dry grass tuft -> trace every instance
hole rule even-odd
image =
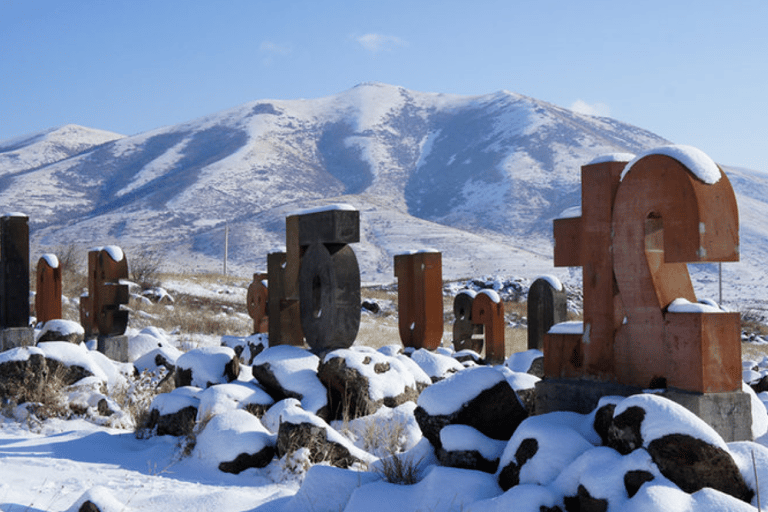
[[[380,459],[380,465],[379,472],[386,481],[390,483],[402,485],[412,485],[418,483],[421,476],[421,471],[420,467],[421,459],[415,461],[414,458],[402,455],[394,455],[390,457]]]

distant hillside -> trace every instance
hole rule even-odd
[[[7,209],[26,212],[31,218],[32,242],[38,251],[75,242],[83,246],[115,243],[127,249],[147,246],[167,255],[167,265],[177,270],[220,270],[225,222],[230,228],[229,267],[245,275],[266,267],[266,253],[284,244],[284,216],[293,210],[332,202],[348,202],[362,211],[362,242],[355,247],[366,281],[393,281],[392,256],[400,251],[427,246],[443,250],[445,276],[457,277],[495,272],[517,273],[529,277],[551,269],[551,222],[561,211],[580,202],[580,166],[601,154],[619,152],[637,153],[670,142],[647,131],[612,119],[583,115],[534,99],[505,91],[473,97],[416,92],[381,83],[367,83],[333,96],[309,100],[259,100],[199,119],[129,137],[72,126],[0,144],[0,201]],[[765,175],[733,168],[733,183],[748,212],[742,211],[745,258],[765,245]]]

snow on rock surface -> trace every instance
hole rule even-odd
[[[16,361],[27,361],[31,355],[35,354],[44,356],[44,352],[40,348],[34,347],[16,347],[6,351],[0,352],[0,364]]]
[[[184,353],[172,346],[152,349],[133,361],[134,365],[139,372],[147,371],[154,372],[158,371],[161,366],[165,366],[166,364],[175,366],[177,359]]]
[[[353,347],[349,349],[340,349],[329,352],[323,359],[326,363],[332,359],[337,358],[343,358],[347,367],[356,370],[359,374],[367,379],[369,397],[375,401],[382,401],[386,398],[392,398],[405,393],[406,388],[416,389],[416,380],[413,374],[401,360],[387,356],[369,347]]]
[[[529,484],[548,485],[574,460],[582,454],[595,447],[569,424],[558,421],[559,413],[549,413],[556,416],[543,415],[526,418],[518,427],[506,447],[501,458],[499,466],[500,470],[510,463],[521,464],[515,457],[523,442],[535,441],[536,451],[519,469],[519,484]]]
[[[671,145],[652,149],[639,155],[627,164],[621,175],[622,181],[626,175],[639,160],[646,156],[656,154],[668,156],[676,160],[682,164],[696,176],[700,180],[707,184],[715,184],[720,180],[721,172],[716,163],[707,155],[702,151],[692,146],[680,145]]]
[[[351,456],[360,461],[367,463],[373,462],[376,459],[371,454],[355,446],[353,442],[333,428],[332,426],[316,415],[303,409],[295,399],[288,399],[279,404],[278,429],[278,436],[284,424],[300,425],[305,424],[311,425],[325,430],[326,440],[331,443],[339,445],[347,450]],[[275,423],[275,418],[269,410],[269,419],[265,414],[265,425],[271,432],[274,427]]]
[[[253,359],[253,373],[263,385],[270,387],[271,383],[265,382],[264,378],[275,379],[277,384],[281,389],[299,395],[302,407],[310,412],[315,413],[327,406],[327,391],[316,375],[320,360],[317,356],[302,348],[288,345],[279,345],[266,349]],[[260,371],[259,367],[263,367],[264,371]],[[270,375],[262,375],[266,371]]]
[[[625,474],[629,471],[645,470],[654,477],[653,483],[665,480],[653,463],[649,454],[643,450],[637,450],[625,456],[610,448],[604,447],[594,447],[579,456],[560,473],[551,486],[560,496],[577,496],[580,486],[584,487],[593,498],[608,500],[609,510],[624,510],[624,505],[627,500],[627,493],[624,481]]]
[[[515,391],[524,390],[529,390],[534,388],[536,383],[540,381],[541,379],[533,375],[526,372],[515,372],[504,366],[499,368],[499,371],[501,371],[510,385]]]
[[[208,388],[199,393],[200,400],[197,417],[199,423],[207,418],[234,409],[241,409],[250,404],[260,405],[265,408],[275,402],[261,387],[254,383],[237,381],[231,383],[219,384]]]
[[[102,365],[97,363],[94,358],[101,354],[97,352],[88,351],[83,344],[78,345],[65,342],[44,342],[37,345],[47,359],[55,360],[67,366],[79,366],[105,382],[109,381],[107,373],[102,369]]]
[[[226,374],[224,370],[232,360],[237,360],[234,350],[228,347],[217,347],[202,347],[191,350],[181,355],[177,360],[177,378],[180,372],[187,371],[191,371],[191,385],[199,387],[205,387],[209,385],[224,383],[232,380]]]
[[[54,319],[46,321],[41,329],[35,332],[35,339],[38,341],[45,338],[46,333],[58,333],[62,338],[78,337],[81,341],[85,332],[83,326],[78,322],[61,319]]]
[[[507,441],[502,441],[489,438],[474,428],[468,425],[456,424],[445,426],[440,432],[440,439],[443,449],[450,452],[469,451],[476,451],[487,460],[491,461],[499,459],[507,444]]]
[[[643,442],[643,446],[647,448],[651,441],[672,434],[685,434],[727,451],[726,443],[716,431],[704,421],[684,407],[672,401],[656,395],[645,393],[631,396],[618,403],[614,411],[614,418],[631,407],[639,407],[646,413],[641,425],[641,434]]]
[[[128,337],[128,360],[134,362],[149,352],[159,348],[166,349],[169,351],[177,350],[178,354],[174,359],[178,358],[181,354],[173,345],[165,334],[159,329],[152,327],[142,329],[139,333]]]
[[[752,421],[751,429],[753,439],[757,439],[768,433],[768,414],[766,414],[766,408],[763,402],[754,390],[747,383],[742,383],[742,391],[748,394],[750,398]]]
[[[234,460],[241,454],[256,454],[266,447],[275,445],[276,437],[268,432],[257,418],[244,410],[232,409],[213,415],[206,425],[202,433],[198,434],[194,450],[194,455],[205,463],[217,467],[223,462],[230,462]]]
[[[260,353],[269,346],[268,335],[264,333],[256,333],[246,337],[228,335],[222,336],[221,340],[222,346],[227,346],[233,349],[238,353],[241,360],[246,364],[253,364],[253,359]]]
[[[464,369],[462,364],[452,357],[423,349],[418,349],[410,353],[411,358],[429,377],[433,381],[441,380]]]
[[[82,495],[69,510],[72,512],[78,512],[81,510],[89,510],[82,508],[85,503],[89,502],[97,507],[100,512],[121,512],[132,509],[126,509],[126,504],[122,502],[113,495],[113,490],[103,486],[95,486]]]
[[[196,387],[186,386],[177,388],[170,392],[159,394],[154,397],[149,408],[151,410],[157,410],[160,416],[164,416],[176,413],[179,411],[188,407],[199,409],[201,389]]]
[[[458,372],[445,379],[434,384],[423,391],[420,395],[417,403],[431,416],[449,415],[459,409],[482,392],[505,380],[504,374],[493,367],[475,367]]]
[[[525,351],[511,354],[504,362],[504,366],[508,368],[514,372],[525,373],[529,371],[534,361],[539,358],[543,358],[543,352],[536,349],[530,349]]]

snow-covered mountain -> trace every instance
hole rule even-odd
[[[220,270],[223,261],[225,223],[229,223],[229,267],[246,274],[266,267],[266,253],[284,245],[284,216],[294,210],[329,203],[350,203],[361,211],[362,243],[355,245],[365,281],[393,281],[393,255],[405,250],[430,246],[443,252],[445,277],[505,272],[531,277],[552,270],[551,220],[563,210],[580,202],[580,166],[601,154],[617,152],[637,153],[670,142],[649,132],[612,119],[584,115],[538,100],[505,91],[473,97],[417,92],[381,83],[366,83],[334,96],[308,100],[259,100],[210,116],[129,137],[72,126],[0,143],[0,203],[7,209],[29,214],[33,249],[41,251],[74,242],[84,246],[114,243],[126,248],[151,247],[167,255],[168,268],[195,270]],[[764,223],[768,182],[764,174],[741,169],[729,169],[742,206],[743,255],[757,254],[768,238]]]

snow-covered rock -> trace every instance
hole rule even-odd
[[[416,379],[408,366],[396,357],[389,357],[369,347],[353,347],[349,349],[339,349],[326,354],[318,368],[318,378],[328,388],[331,398],[331,413],[335,420],[344,417],[355,418],[374,413],[382,406],[395,407],[407,401],[415,401],[418,397],[418,387]]]
[[[134,362],[147,353],[159,348],[171,351],[176,349],[173,345],[164,331],[154,327],[148,327],[143,329],[137,334],[128,336],[128,360]]]
[[[307,411],[327,418],[329,413],[328,408],[327,391],[317,376],[320,360],[317,356],[302,348],[288,345],[278,345],[267,349],[262,352],[254,359],[252,369],[253,375],[275,400],[279,401],[285,398],[296,398],[301,401],[302,407]]]
[[[152,401],[149,408],[149,416],[145,428],[159,435],[184,436],[192,432],[195,426],[200,400],[201,388],[186,386],[177,388],[170,392],[157,395]]]
[[[258,333],[245,337],[233,336],[229,335],[221,337],[221,345],[232,348],[244,364],[249,365],[253,365],[253,359],[265,349],[269,346],[268,335],[262,333]]]
[[[277,441],[278,456],[282,458],[300,449],[308,449],[310,461],[314,463],[326,462],[337,467],[346,468],[358,463],[371,463],[375,458],[368,453],[356,447],[350,440],[343,436],[318,416],[302,409],[295,400],[291,400],[280,407]]]
[[[464,369],[463,365],[453,357],[424,349],[419,349],[415,350],[406,350],[406,352],[411,358],[430,378],[433,383],[441,380]]]
[[[691,494],[707,486],[743,500],[750,501],[755,492],[746,485],[723,439],[706,423],[691,412],[675,402],[653,394],[643,394],[630,396],[616,404],[604,443],[625,455],[641,447],[646,450],[663,475],[683,490]]]
[[[177,387],[187,386],[206,387],[217,384],[231,382],[238,377],[240,370],[240,363],[233,349],[226,347],[200,347],[185,353],[176,360],[175,382]]]
[[[215,385],[203,390],[199,395],[200,400],[197,417],[198,422],[206,421],[205,419],[229,410],[242,409],[259,417],[275,402],[260,386],[253,382],[248,382],[234,381],[236,382]]]
[[[79,323],[72,321],[60,319],[54,319],[46,322],[35,336],[36,342],[60,341],[64,341],[76,344],[83,342],[85,332],[83,328]]]
[[[493,367],[481,366],[464,370],[434,384],[423,391],[419,398],[415,416],[424,435],[438,450],[441,446],[440,431],[448,425],[459,424],[472,426],[484,435],[496,440],[508,440],[522,420],[529,415],[521,404],[515,392],[501,371]]]
[[[197,435],[196,442],[193,454],[206,465],[213,465],[224,472],[237,474],[249,468],[260,468],[266,466],[273,458],[276,452],[275,447],[275,436],[267,431],[256,417],[243,410],[233,409],[213,415],[205,425],[203,431]]]

